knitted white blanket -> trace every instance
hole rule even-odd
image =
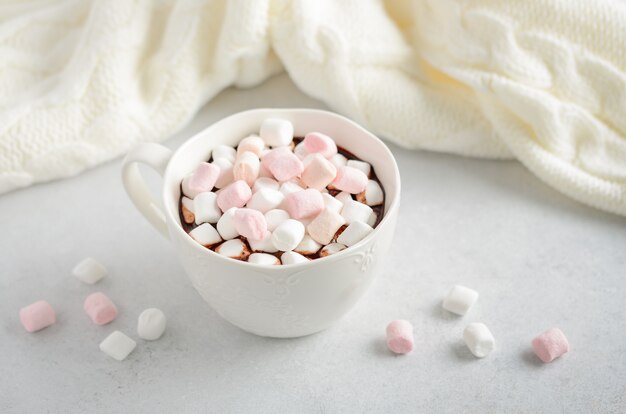
[[[552,187],[580,201],[605,210],[626,216],[626,3],[612,0],[334,0],[234,0],[228,1],[174,0],[33,0],[0,4],[0,192],[74,174],[120,155],[141,141],[161,141],[183,126],[201,106],[227,86],[252,86],[285,69],[298,87],[388,139],[407,147],[494,158],[515,157]]]

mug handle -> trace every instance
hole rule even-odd
[[[172,155],[172,151],[164,146],[153,143],[143,143],[129,152],[124,159],[122,165],[122,178],[125,190],[135,206],[142,214],[164,237],[169,238],[165,215],[153,197],[139,171],[138,162],[147,165],[163,176],[166,167]]]

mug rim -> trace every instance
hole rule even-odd
[[[386,144],[374,134],[357,123],[346,117],[330,111],[308,108],[257,108],[234,113],[214,122],[185,140],[178,148],[173,151],[163,175],[163,184],[161,188],[163,206],[167,221],[171,222],[184,240],[200,253],[208,254],[219,260],[224,260],[235,265],[248,266],[254,269],[272,272],[277,272],[314,266],[317,262],[326,263],[331,260],[337,260],[353,252],[377,236],[383,226],[387,225],[394,210],[398,208],[400,198],[401,184],[398,166],[395,158]],[[167,197],[173,196],[167,189],[168,177],[171,173],[172,161],[188,146],[194,141],[200,138],[216,125],[227,120],[256,112],[319,114],[333,118],[348,124],[362,131],[371,141],[380,143],[392,162],[393,172],[393,179],[396,189],[394,196],[389,205],[389,210],[384,212],[382,220],[368,235],[357,243],[329,256],[312,259],[307,262],[284,265],[267,265],[238,260],[221,255],[197,243],[183,228],[181,224],[177,222],[178,218],[168,207]],[[178,207],[178,201],[174,204]]]

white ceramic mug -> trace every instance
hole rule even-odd
[[[396,162],[386,145],[372,134],[348,119],[327,111],[304,109],[257,109],[234,114],[212,125],[188,140],[175,153],[158,144],[149,143],[140,145],[129,153],[123,162],[123,180],[126,191],[138,209],[162,234],[173,242],[182,264],[201,296],[225,319],[244,330],[263,336],[278,337],[296,337],[311,334],[327,328],[349,311],[368,289],[390,246],[397,219],[400,197],[400,178]],[[239,261],[224,257],[198,244],[181,227],[178,209],[181,179],[201,162],[209,159],[212,148],[220,143],[235,146],[242,137],[258,132],[262,121],[270,116],[289,120],[293,123],[296,136],[302,136],[308,132],[318,131],[333,137],[338,145],[353,153],[359,158],[372,164],[386,194],[384,218],[373,231],[359,243],[336,254],[301,264],[278,266],[266,266]],[[164,210],[155,202],[138,170],[138,163],[148,164],[163,176],[162,198]]]

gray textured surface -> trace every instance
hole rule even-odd
[[[403,175],[403,198],[394,249],[369,293],[345,319],[326,332],[295,340],[273,340],[249,335],[221,320],[194,291],[168,245],[136,212],[124,194],[119,177],[120,159],[65,181],[42,185],[0,197],[0,270],[0,413],[75,412],[431,412],[595,412],[626,412],[626,220],[581,206],[545,186],[516,162],[482,161],[422,152],[408,152],[392,145]],[[195,120],[167,144],[174,149],[188,136],[221,117],[243,109],[264,106],[324,107],[299,93],[284,75],[254,90],[228,90],[200,112]],[[163,339],[149,344],[138,339],[138,347],[125,362],[116,362],[99,351],[97,344],[113,330],[119,329],[136,338],[135,322],[142,309],[156,305],[169,316],[169,327]],[[572,351],[552,364],[542,365],[530,352],[529,341],[545,328],[558,325],[570,339]],[[58,311],[58,324],[36,334],[27,334],[18,323],[18,308],[45,297]],[[416,350],[409,356],[395,357],[384,346],[384,326],[393,318],[407,318],[415,324]],[[462,329],[472,320],[487,323],[497,339],[497,350],[487,359],[475,360],[462,344]],[[107,327],[93,326],[81,309],[84,296],[97,289],[105,292],[119,305],[120,317]],[[442,295],[456,282],[475,288],[482,294],[476,306],[463,319],[446,314],[439,308]],[[108,267],[111,275],[94,287],[83,285],[69,274],[74,264],[87,255],[94,255]]]

